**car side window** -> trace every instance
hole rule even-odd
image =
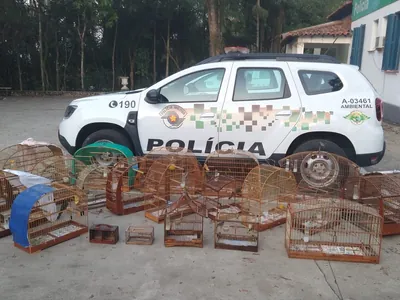
[[[290,97],[290,92],[283,72],[281,69],[273,68],[239,68],[237,71],[233,101],[271,100],[281,99]]]
[[[338,91],[343,88],[343,84],[339,76],[332,72],[324,71],[311,71],[303,70],[298,72],[301,82],[305,91],[307,95],[313,95],[329,93]]]
[[[175,80],[162,87],[160,90],[160,94],[163,99],[163,102],[175,103],[196,102],[214,102],[218,100],[218,96],[224,75],[226,69],[222,68],[210,69],[196,72],[186,75]]]

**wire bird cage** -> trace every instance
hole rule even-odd
[[[135,226],[131,225],[133,226],[129,226],[125,232],[125,242],[126,244],[139,245],[152,245],[154,240],[154,227],[145,225],[141,226]]]
[[[35,165],[39,162],[47,158],[55,156],[62,156],[63,154],[62,149],[55,145],[35,145],[17,144],[5,148],[0,151],[0,170],[17,170],[21,171],[30,172]]]
[[[296,180],[292,172],[285,170],[281,168],[269,165],[260,165],[251,170],[247,176],[243,185],[241,207],[242,211],[257,217],[259,222],[255,230],[263,231],[280,225],[286,223],[286,212],[287,204],[294,201],[297,189],[297,185]]]
[[[107,179],[109,171],[108,167],[100,167],[97,165],[89,165],[84,168],[78,175],[76,182],[76,186],[87,194],[88,200],[88,206],[90,209],[100,207],[106,205],[106,191]]]
[[[10,220],[12,203],[15,199],[22,191],[26,189],[24,185],[20,181],[19,176],[15,175],[11,173],[0,171],[0,238],[5,237],[11,235],[11,232],[9,228],[9,224]]]
[[[146,218],[158,223],[163,222],[166,212],[166,208],[180,198],[184,190],[191,195],[201,194],[202,185],[202,173],[198,162],[193,153],[181,148],[165,148],[157,150],[157,153],[165,153],[154,160],[145,177],[142,192],[152,194],[154,199],[148,202],[149,208],[145,214]],[[184,206],[178,210],[184,210],[184,214],[189,214],[193,213],[192,209],[188,206]]]
[[[279,165],[287,171],[292,171],[299,183],[302,179],[310,186],[316,187],[318,188],[327,187],[333,184],[343,185],[347,178],[360,176],[360,167],[345,157],[323,151],[311,151],[309,152],[302,152],[291,155],[284,158],[279,161]],[[339,183],[338,178],[342,179],[343,181]]]
[[[238,250],[243,251],[258,252],[259,240],[259,232],[255,229],[260,221],[252,216],[250,218],[245,215],[236,214],[235,216],[228,216],[225,214],[226,219],[222,220],[216,220],[214,223],[214,245],[216,249]]]
[[[136,180],[141,180],[145,177],[134,177],[130,174],[132,171],[139,175],[144,173],[138,169],[140,159],[136,158],[132,158],[132,164],[130,164],[126,161],[119,161],[108,174],[106,186],[106,207],[113,213],[117,215],[125,215],[145,210],[154,200],[152,193],[143,193],[139,190],[135,188],[136,184],[135,185]],[[143,184],[139,184],[140,187]]]
[[[62,183],[68,185],[76,185],[79,175],[85,168],[85,166],[82,162],[71,157],[63,156],[53,156],[43,160],[38,163],[32,168],[31,173],[48,179],[52,182]]]
[[[53,182],[52,186],[40,184],[28,188],[19,194],[12,205],[10,224],[10,229],[12,233],[15,246],[29,253],[33,253],[50,247],[88,232],[87,205],[86,195],[76,188]]]
[[[218,150],[210,154],[205,161],[203,169],[203,189],[201,203],[202,209],[207,211],[207,216],[212,219],[216,219],[217,214],[224,212],[231,213],[237,213],[241,210],[239,207],[242,195],[242,187],[245,179],[250,171],[259,165],[257,158],[252,153],[245,151],[231,149],[233,150]]]
[[[289,257],[322,260],[375,263],[379,263],[382,239],[382,232],[383,218],[373,206],[362,205],[362,196],[358,199],[345,199],[345,189],[327,188],[315,188],[309,187],[307,182],[300,181],[298,194],[303,201],[289,203],[288,207],[285,237],[285,244]],[[350,195],[355,191],[349,191]]]
[[[377,174],[373,173],[371,174],[365,175],[366,179],[374,185],[377,189],[379,194],[382,199],[382,205],[384,221],[383,228],[383,236],[391,235],[395,235],[400,234],[400,174]],[[364,186],[360,186],[360,191],[365,191],[368,187]],[[371,190],[370,186],[368,190]]]
[[[187,193],[183,192],[180,198],[175,202],[169,205],[166,209],[166,214],[164,222],[164,245],[167,247],[183,246],[190,247],[196,247],[203,248],[203,217],[195,213],[191,212],[191,214],[186,214],[187,208],[190,208],[189,204],[191,200]]]

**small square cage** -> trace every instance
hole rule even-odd
[[[144,173],[138,169],[139,163],[138,165],[139,159],[133,158],[133,164],[129,165],[127,161],[121,161],[116,164],[108,174],[106,186],[106,207],[113,213],[117,215],[126,215],[142,211],[151,206],[151,205],[155,200],[152,193],[143,193],[139,190],[135,188],[135,183],[136,179],[140,180],[141,177],[137,178],[135,175]]]
[[[382,239],[382,232],[383,218],[376,209],[353,200],[344,199],[343,190],[306,188],[307,183],[300,182],[301,192],[303,201],[288,204],[285,238],[285,245],[290,258],[304,258],[308,259],[374,263],[379,263]]]
[[[179,148],[170,148],[155,149],[158,156],[153,162],[145,176],[142,192],[152,194],[154,198],[149,204],[149,208],[145,211],[145,217],[155,222],[159,223],[164,222],[166,212],[166,208],[176,202],[181,197],[184,188],[189,195],[195,195],[201,193],[202,185],[202,175],[199,164],[193,153],[185,149]],[[178,209],[180,213],[187,215],[193,213],[192,209],[187,205]]]
[[[61,148],[55,145],[49,144],[31,144],[21,143],[4,148],[0,152],[0,169],[5,171],[10,170],[16,170],[21,171],[30,172],[36,164],[47,158],[55,156],[63,156],[63,152]]]
[[[336,185],[336,187],[343,185],[348,177],[352,178],[360,176],[360,167],[345,157],[324,151],[310,151],[308,152],[301,152],[293,154],[284,158],[279,161],[279,165],[287,171],[291,171],[294,175],[298,183],[302,180],[311,187],[320,188]]]
[[[119,240],[119,226],[110,225],[106,224],[95,224],[90,227],[89,235],[89,239],[90,243],[101,244],[116,244]]]
[[[137,245],[152,245],[154,241],[154,228],[153,226],[149,226],[143,225],[145,226],[129,226],[125,232],[125,240],[126,244]]]
[[[228,217],[224,220],[219,220],[214,222],[214,245],[216,249],[238,250],[243,251],[258,252],[259,242],[259,233],[256,229],[256,226],[258,226],[259,221],[253,217],[249,218],[243,215],[239,215],[235,217],[232,216]]]
[[[0,171],[0,238],[5,237],[11,235],[11,232],[9,228],[10,224],[11,210],[12,204],[15,199],[22,191],[26,189],[26,188],[20,181],[19,177],[14,174]]]
[[[10,223],[10,227],[16,247],[29,253],[33,253],[61,243],[81,235],[88,232],[87,219],[87,199],[85,194],[78,189],[57,183],[51,185],[38,184],[28,188],[19,194],[12,204]]]
[[[294,201],[297,189],[296,179],[292,173],[281,168],[269,165],[260,165],[249,172],[243,184],[241,209],[248,212],[252,215],[256,215],[260,222],[256,227],[256,230],[263,231],[280,225],[286,223],[286,212],[287,204]]]

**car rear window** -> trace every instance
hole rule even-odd
[[[307,95],[315,95],[329,93],[338,91],[343,88],[343,84],[338,75],[332,72],[325,71],[303,70],[298,72],[301,82],[305,91]]]

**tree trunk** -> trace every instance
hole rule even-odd
[[[264,19],[261,23],[260,30],[260,47],[259,52],[263,52],[265,39],[265,21]]]
[[[116,45],[118,29],[118,19],[115,24],[114,40],[113,43],[112,60],[112,81],[113,79],[112,88],[113,92],[115,89],[115,59]]]
[[[44,70],[45,66],[44,65],[43,48],[42,29],[42,7],[41,0],[38,0],[38,5],[39,25],[39,29],[38,27],[39,33],[39,52],[40,56],[41,76],[42,90],[44,93],[45,89],[45,74]]]
[[[166,49],[166,77],[170,76],[169,75],[169,69],[170,51],[170,19],[168,19],[167,26],[167,32]]]
[[[83,28],[81,33],[80,28],[80,19],[78,16],[78,28],[77,28],[80,40],[80,44],[81,48],[80,50],[81,54],[80,69],[81,85],[81,89],[83,90],[85,89],[84,84],[84,78],[85,74],[84,69],[84,61],[85,41],[86,25],[87,27],[86,20],[84,20],[84,23]]]
[[[257,14],[256,19],[257,23],[256,28],[256,44],[257,52],[260,52],[260,18],[259,13],[260,5],[260,0],[257,0],[257,5],[256,10]]]
[[[272,38],[273,40],[271,49],[272,47],[272,52],[279,53],[281,50],[280,41],[280,37],[282,33],[285,16],[285,11],[283,5],[280,5],[278,15],[275,20],[275,26],[274,35]]]
[[[154,25],[153,40],[153,83],[156,83],[156,23],[157,25],[156,20]]]
[[[71,58],[72,57],[73,49],[71,49],[71,51],[68,56],[68,51],[66,46],[65,51],[65,60],[63,74],[63,85],[62,90],[65,91],[67,87],[66,85],[67,71],[68,66]]]
[[[20,91],[24,91],[23,90],[22,76],[21,69],[20,59],[20,55],[18,52],[17,55],[17,65],[18,71],[19,83]]]
[[[60,83],[59,64],[59,53],[58,38],[57,31],[55,32],[56,48],[56,60],[55,64],[56,72],[56,91],[59,91],[60,87]]]
[[[209,32],[210,42],[210,46],[209,50],[210,56],[214,56],[220,54],[222,51],[221,38],[220,29],[218,25],[218,15],[217,11],[216,0],[207,0],[208,16]]]
[[[129,49],[130,70],[130,89],[133,90],[134,88],[134,71],[136,55],[136,50],[134,49],[131,55],[131,51]]]

